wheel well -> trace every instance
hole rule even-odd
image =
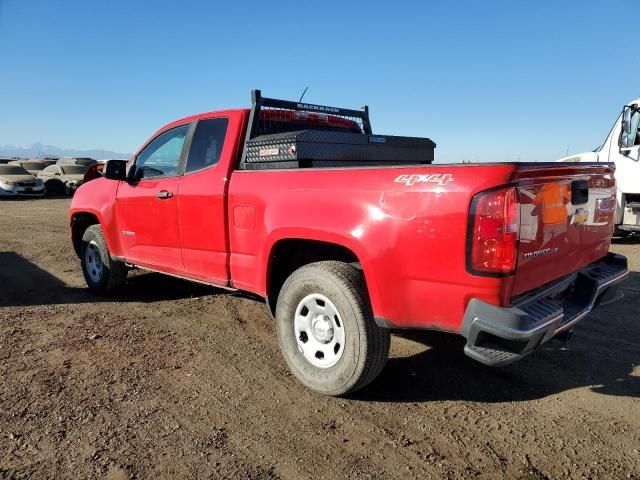
[[[280,289],[289,275],[302,266],[319,261],[334,260],[354,264],[359,268],[361,267],[358,257],[349,249],[341,245],[320,241],[301,239],[286,239],[278,242],[272,249],[269,259],[269,265],[267,283],[267,303],[271,313],[275,314],[275,308]]]
[[[88,213],[77,213],[72,216],[71,224],[72,242],[77,255],[80,256],[81,252],[81,242],[85,231],[89,226],[100,223],[95,215]]]

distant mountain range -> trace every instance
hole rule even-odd
[[[6,145],[0,147],[0,156],[7,157],[14,157],[32,158],[46,156],[50,156],[61,157],[66,156],[89,157],[99,160],[104,159],[127,159],[131,157],[131,154],[115,152],[101,149],[83,150],[68,148],[62,148],[51,145],[47,145],[35,142],[32,146],[22,146],[24,147]]]

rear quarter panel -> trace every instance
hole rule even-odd
[[[464,310],[472,297],[496,304],[505,301],[500,295],[509,289],[510,279],[479,277],[468,274],[465,265],[466,239],[469,206],[474,193],[508,182],[514,170],[513,165],[500,165],[449,165],[399,168],[319,169],[264,171],[237,171],[232,174],[229,192],[230,268],[234,286],[264,295],[267,291],[268,266],[272,249],[278,241],[290,238],[319,240],[343,245],[355,253],[362,265],[370,295],[374,314],[400,327],[435,328],[459,332]],[[446,181],[431,181],[429,175],[438,175]]]

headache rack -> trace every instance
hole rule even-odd
[[[373,135],[367,105],[360,110],[349,109],[282,100],[262,97],[260,90],[253,90],[252,95],[252,104],[240,166],[241,170],[256,170],[291,168],[404,165],[427,164],[433,162],[435,143],[427,138]]]

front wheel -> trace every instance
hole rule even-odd
[[[320,393],[336,396],[353,392],[366,386],[380,374],[387,360],[390,342],[389,331],[378,327],[374,322],[362,272],[352,265],[334,261],[324,261],[303,266],[294,272],[285,282],[280,292],[276,308],[276,320],[279,344],[285,359],[292,373],[306,386]]]
[[[126,265],[122,262],[115,260],[110,256],[104,237],[101,226],[99,225],[91,225],[85,231],[82,238],[81,261],[83,273],[88,287],[96,293],[100,295],[108,295],[113,293],[125,284],[127,273]]]

